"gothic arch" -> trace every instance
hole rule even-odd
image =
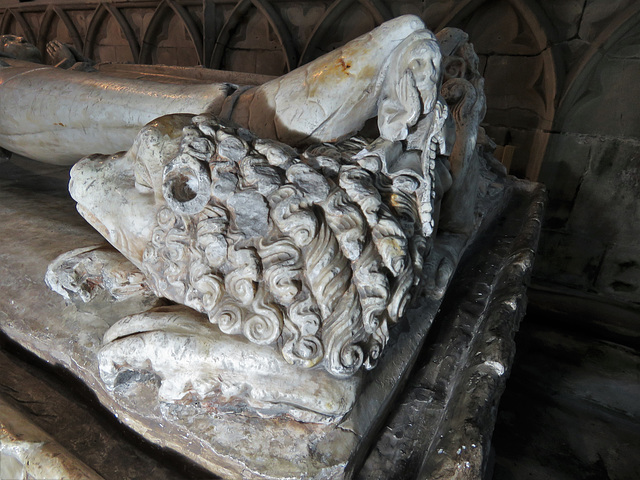
[[[144,34],[140,56],[140,63],[147,64],[151,64],[154,45],[154,39],[165,22],[169,19],[171,15],[174,15],[180,20],[187,31],[200,64],[204,64],[203,42],[203,38],[201,30],[185,7],[172,0],[163,0],[158,5]]]
[[[298,53],[293,39],[286,24],[277,11],[267,0],[241,0],[236,5],[232,11],[230,16],[221,29],[217,37],[213,50],[210,63],[210,68],[221,68],[224,53],[233,32],[240,22],[245,17],[253,5],[260,13],[266,17],[270,25],[274,31],[282,48],[285,58],[287,70],[290,71],[296,67],[298,62]]]
[[[140,57],[140,49],[138,40],[133,29],[119,9],[112,4],[108,3],[100,3],[95,9],[88,27],[85,39],[83,51],[84,55],[92,59],[95,46],[96,38],[99,31],[104,24],[105,18],[109,15],[114,18],[128,43],[134,60],[135,61]]]
[[[380,0],[335,0],[329,7],[314,29],[310,37],[301,54],[299,64],[302,65],[307,63],[313,59],[313,53],[317,45],[325,36],[329,30],[342,15],[355,3],[359,3],[367,9],[373,17],[378,26],[385,21],[394,17],[385,4]]]
[[[2,32],[7,32],[12,21],[15,21],[20,27],[23,30],[25,38],[29,43],[36,44],[36,37],[31,27],[24,17],[20,11],[13,9],[9,8],[5,10],[5,14],[1,24]]]
[[[80,52],[82,52],[84,48],[84,43],[82,38],[73,22],[67,13],[63,9],[58,6],[50,5],[43,15],[39,28],[37,45],[40,51],[44,53],[46,49],[46,45],[53,22],[56,17],[64,24],[72,40],[74,47]]]
[[[566,85],[558,104],[558,109],[554,124],[554,129],[561,129],[572,109],[580,99],[588,84],[603,58],[629,33],[635,29],[640,28],[640,5],[636,4],[619,13],[592,43],[580,62],[567,73]]]

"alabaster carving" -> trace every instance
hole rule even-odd
[[[119,253],[105,245],[80,248],[70,251],[60,256],[48,266],[45,282],[51,289],[68,300],[87,303],[95,300],[98,295],[106,294],[115,301],[119,302],[133,298],[153,296],[144,276],[139,270]]]
[[[165,144],[162,149],[170,153],[159,170],[156,157],[147,162],[150,147],[143,142],[158,138],[158,125],[166,126],[170,119],[160,119],[143,130],[132,153],[109,159],[100,157],[82,161],[73,168],[70,192],[78,202],[79,211],[142,270],[156,294],[206,314],[224,333],[242,335],[255,344],[278,346],[287,362],[309,368],[321,363],[334,376],[350,376],[363,365],[372,368],[388,338],[388,327],[399,320],[418,283],[428,240],[423,231],[431,228],[430,218],[423,227],[420,200],[424,193],[413,169],[389,173],[384,160],[368,151],[366,142],[354,138],[342,143],[312,146],[298,155],[286,145],[254,137],[247,131],[238,131],[210,116],[200,115],[179,130],[171,148]],[[120,202],[136,206],[133,219],[119,216]],[[118,193],[117,203],[103,202]],[[145,211],[136,207],[146,198]],[[427,175],[428,191],[432,181]]]
[[[484,113],[484,96],[477,58],[464,32],[447,28],[436,37],[416,17],[404,16],[388,22],[369,33],[291,73],[257,87],[218,85],[181,89],[182,103],[173,103],[171,89],[147,93],[139,86],[116,96],[115,79],[101,85],[94,75],[75,72],[75,91],[101,91],[110,112],[94,128],[130,130],[144,109],[167,111],[137,132],[126,152],[113,155],[92,155],[73,166],[70,190],[81,214],[132,263],[128,277],[181,307],[162,308],[121,319],[106,334],[100,356],[101,379],[112,389],[135,378],[157,377],[161,384],[158,395],[165,402],[209,401],[220,409],[239,403],[263,416],[286,414],[302,421],[339,421],[354,405],[364,369],[373,369],[407,307],[426,294],[440,298],[478,218],[474,214],[483,145],[478,141],[479,123]],[[84,292],[72,254],[51,267],[47,282],[60,293]],[[38,155],[46,148],[50,159],[66,160],[89,146],[81,135],[74,152],[50,149],[50,128],[39,133],[40,144],[30,146],[11,135],[0,135],[4,146],[19,146]],[[377,117],[377,131],[373,139],[355,135],[370,118]],[[56,75],[37,84],[44,91],[68,77]],[[108,268],[99,267],[99,278],[114,278]],[[80,252],[77,263],[86,262],[86,252]],[[65,125],[57,142],[70,132]],[[128,104],[140,97],[141,105]]]
[[[351,410],[357,398],[361,379],[358,374],[348,379],[336,379],[323,370],[302,368],[283,359],[282,353],[270,344],[255,343],[255,334],[265,336],[259,330],[263,327],[255,321],[252,325],[254,336],[249,339],[242,335],[228,336],[196,311],[179,305],[163,307],[125,317],[116,323],[105,333],[103,346],[99,354],[100,377],[109,389],[116,390],[136,382],[157,382],[159,400],[164,403],[178,405],[204,405],[209,412],[218,414],[243,412],[247,416],[258,415],[263,418],[286,416],[301,422],[324,424],[338,422]]]
[[[150,121],[165,114],[207,112],[245,127],[260,137],[277,139],[293,146],[343,139],[359,131],[367,119],[377,116],[382,137],[392,141],[405,139],[423,111],[430,111],[434,106],[438,92],[432,87],[438,82],[440,54],[435,37],[427,31],[419,18],[407,15],[393,19],[342,47],[284,76],[258,86],[244,86],[225,83],[206,85],[174,85],[138,80],[121,79],[99,74],[24,65],[0,68],[0,96],[4,110],[12,112],[11,118],[0,120],[0,146],[27,157],[50,163],[70,164],[84,156],[96,153],[108,154],[128,149],[141,128]]]
[[[6,67],[11,66],[12,64],[24,66],[26,64],[19,61],[39,64],[42,63],[63,69],[71,69],[77,71],[97,71],[93,68],[94,62],[81,54],[74,46],[55,40],[48,42],[46,46],[46,53],[44,61],[38,48],[28,42],[22,37],[9,34],[0,35],[0,65]],[[9,60],[17,60],[20,62],[14,62],[8,63],[2,60],[3,58]]]

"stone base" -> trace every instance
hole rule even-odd
[[[158,401],[158,381],[152,378],[108,391],[99,376],[97,356],[105,331],[124,315],[136,313],[124,302],[115,311],[106,304],[67,305],[62,297],[49,290],[43,281],[48,264],[60,254],[72,249],[102,242],[101,237],[79,217],[66,191],[67,170],[22,162],[19,167],[7,162],[0,164],[0,240],[1,328],[6,335],[48,362],[62,365],[90,387],[103,405],[127,425],[153,443],[172,449],[225,478],[352,478],[364,463],[361,478],[409,478],[421,469],[428,478],[449,478],[455,469],[464,469],[472,479],[481,474],[486,464],[489,441],[495,418],[494,409],[504,386],[513,356],[513,335],[524,312],[525,281],[530,271],[538,235],[542,195],[540,187],[510,178],[488,187],[482,201],[483,233],[479,235],[447,295],[441,313],[436,317],[441,302],[426,299],[420,306],[409,311],[404,322],[397,325],[378,367],[362,379],[362,390],[353,410],[338,426],[298,422],[286,417],[266,418],[216,410],[214,404],[169,405]],[[436,326],[426,335],[435,317]]]

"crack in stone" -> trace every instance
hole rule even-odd
[[[541,50],[535,53],[530,54],[508,53],[493,52],[487,53],[479,53],[478,56],[483,56],[487,58],[498,57],[503,57],[526,58],[533,58],[538,57],[557,45],[552,43],[547,45]]]
[[[581,11],[580,17],[578,20],[577,24],[577,28],[575,37],[582,40],[582,36],[581,38],[580,33],[582,26],[582,24],[586,9],[587,3],[588,0],[584,0]]]
[[[504,128],[511,131],[529,133],[535,133],[539,132],[554,135],[574,137],[585,140],[593,140],[599,142],[621,142],[629,146],[640,148],[640,140],[632,137],[618,136],[576,132],[564,131],[556,129],[551,129],[528,127],[521,127],[499,123],[486,123],[484,122],[480,125],[484,128]],[[508,109],[499,111],[508,111]]]

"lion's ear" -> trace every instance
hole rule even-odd
[[[397,141],[406,139],[408,132],[408,128],[412,126],[417,122],[422,110],[422,102],[412,71],[409,69],[405,70],[400,79],[380,102],[378,112],[378,126],[381,137],[391,141]]]

